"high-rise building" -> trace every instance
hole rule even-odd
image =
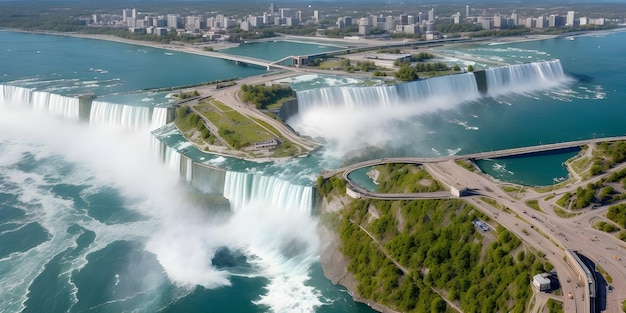
[[[466,5],[466,17],[467,19],[470,15],[470,6],[468,5]]]
[[[546,18],[545,16],[541,16],[536,19],[536,28],[542,28],[546,27]]]
[[[274,2],[272,2],[270,3],[269,12],[271,14],[273,14],[278,12],[278,8],[276,7]]]
[[[137,12],[136,8],[133,8],[132,11],[132,17],[136,19],[137,19]]]
[[[434,8],[432,8],[432,9],[428,11],[428,20],[430,21],[434,21],[435,17]]]
[[[254,16],[252,15],[247,18],[248,23],[249,22],[250,27],[263,27],[264,21],[264,20],[263,16]]]
[[[167,27],[171,29],[172,28],[179,28],[179,19],[180,19],[177,15],[173,14],[168,14],[167,17]]]
[[[313,13],[313,17],[314,21],[317,21],[315,22],[319,21],[319,12],[318,10],[314,10]]]
[[[460,14],[458,11],[456,14],[452,15],[452,19],[454,24],[459,24],[460,22]]]
[[[511,13],[511,18],[513,21],[513,26],[518,25],[519,21],[518,22],[519,17],[517,13],[514,10],[512,14]]]
[[[395,20],[393,16],[390,15],[386,17],[385,22],[385,30],[392,31],[395,29]]]
[[[566,22],[566,26],[575,26],[575,11],[568,11],[567,13]]]
[[[135,28],[136,26],[136,19],[132,17],[127,17],[126,22],[127,26],[131,28]]]
[[[402,25],[407,25],[408,23],[408,16],[405,14],[401,14],[399,18],[401,26]]]
[[[291,9],[289,8],[281,8],[280,11],[280,17],[283,18],[289,17],[293,17],[292,15],[293,13]]]
[[[503,28],[503,17],[498,14],[496,14],[493,18],[493,27],[499,29]],[[507,26],[505,25],[504,25],[505,27]]]
[[[130,9],[123,9],[122,12],[122,17],[124,22],[126,22],[127,18],[132,17],[132,10]]]

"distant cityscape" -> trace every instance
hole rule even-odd
[[[94,14],[90,17],[80,19],[87,25],[93,27],[111,27],[126,28],[132,33],[165,36],[172,32],[182,35],[202,36],[206,41],[221,40],[229,40],[229,31],[238,28],[242,31],[253,32],[270,27],[319,26],[316,35],[322,35],[327,30],[351,30],[351,36],[364,37],[375,35],[380,36],[388,36],[392,34],[406,34],[423,37],[427,40],[446,38],[446,34],[436,30],[436,25],[441,24],[473,26],[471,31],[482,30],[500,30],[521,28],[532,29],[571,27],[590,25],[603,26],[608,23],[615,24],[623,23],[625,19],[607,19],[600,17],[579,16],[576,11],[564,11],[558,14],[531,16],[527,13],[521,14],[514,11],[507,15],[498,13],[490,14],[484,9],[473,9],[469,4],[459,8],[459,12],[446,16],[438,16],[434,7],[426,12],[420,12],[391,15],[382,13],[357,18],[347,15],[337,17],[334,25],[321,25],[319,20],[330,17],[324,11],[307,9],[307,15],[299,8],[280,8],[272,2],[263,14],[249,14],[244,17],[233,17],[213,12],[183,16],[176,14],[162,14],[154,12],[141,12],[135,8],[123,9],[120,14]]]

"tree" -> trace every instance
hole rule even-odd
[[[411,81],[416,80],[419,78],[417,70],[413,67],[407,64],[402,64],[397,72],[394,73],[394,76],[398,79],[402,81]]]
[[[460,69],[459,65],[454,65],[453,70],[456,71],[460,71]]]
[[[473,72],[474,71],[474,67],[472,65],[468,65],[467,71],[469,72]]]

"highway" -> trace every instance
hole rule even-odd
[[[502,190],[501,183],[484,174],[469,171],[454,162],[455,157],[430,159],[420,158],[402,158],[370,160],[343,168],[343,177],[347,179],[351,189],[363,197],[385,199],[418,199],[429,198],[435,194],[392,194],[384,195],[368,192],[355,185],[347,176],[352,171],[358,168],[387,163],[403,163],[422,164],[432,177],[448,186],[463,186],[472,191],[475,196],[464,197],[465,200],[496,220],[500,224],[522,239],[526,247],[542,251],[550,263],[554,265],[562,288],[564,312],[595,313],[591,310],[587,278],[579,275],[580,270],[572,268],[565,259],[567,249],[576,250],[600,266],[611,276],[613,289],[607,296],[607,312],[614,313],[621,312],[621,301],[626,298],[626,245],[612,235],[592,228],[593,222],[606,213],[607,208],[584,210],[580,215],[567,219],[558,217],[551,208],[564,192],[575,192],[578,187],[598,180],[614,171],[626,168],[626,163],[621,164],[604,174],[587,181],[579,181],[555,192],[553,197],[546,201],[549,193],[540,194],[529,189],[513,196]],[[612,141],[623,137],[614,137],[609,139],[595,139],[549,146],[544,144],[542,149],[559,148],[566,146],[597,143],[604,140]],[[509,210],[502,211],[483,201],[480,197],[488,197],[507,207]],[[528,200],[537,200],[543,212],[536,211],[524,204]],[[525,151],[538,151],[535,147]],[[549,297],[539,297],[545,301]],[[567,297],[571,292],[573,299]],[[502,155],[500,151],[493,154]]]

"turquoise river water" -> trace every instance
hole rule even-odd
[[[391,88],[379,82],[369,87],[359,87],[360,79],[307,75],[287,80],[298,92],[301,113],[287,121],[295,130],[324,142],[326,147],[305,158],[278,163],[259,164],[195,151],[166,121],[167,93],[145,90],[263,74],[264,69],[193,55],[118,43],[76,38],[0,31],[0,284],[0,312],[157,312],[372,312],[366,305],[355,303],[347,292],[324,278],[319,261],[319,252],[324,243],[317,238],[313,187],[317,174],[349,160],[398,156],[432,156],[469,153],[588,138],[626,134],[626,101],[625,78],[626,31],[509,44],[438,47],[451,61],[490,69],[495,61],[513,65],[503,70],[490,70],[494,78],[507,76],[506,80],[490,80],[488,94],[480,94],[464,75]],[[481,168],[498,179],[533,185],[548,185],[568,175],[560,164],[576,152],[529,158],[516,158],[481,161]],[[271,42],[238,48],[230,52],[262,58],[268,49],[309,53],[336,48],[297,43]],[[81,118],[77,95],[94,94],[90,116]],[[225,210],[223,202],[197,201],[197,190],[229,198],[230,208]],[[461,61],[464,53],[476,61]],[[357,174],[368,184],[364,170]],[[205,164],[222,170],[206,170]],[[532,62],[537,66],[514,65]]]

